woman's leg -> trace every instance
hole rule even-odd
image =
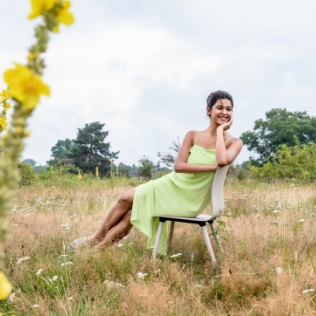
[[[130,222],[131,214],[131,210],[129,210],[123,217],[119,222],[105,237],[101,242],[97,244],[97,247],[101,248],[105,248],[110,244],[117,241],[121,240],[122,238],[128,234],[132,227],[132,225]]]
[[[136,188],[133,188],[122,195],[119,199],[112,207],[109,212],[106,216],[101,226],[93,236],[89,237],[89,241],[93,244],[97,244],[103,242],[108,233],[111,231],[111,235],[113,235],[111,229],[114,230],[119,223],[122,221],[124,222],[118,227],[116,231],[120,232],[127,231],[126,219],[125,215],[129,212],[131,213],[132,206]],[[130,219],[130,214],[129,217]]]

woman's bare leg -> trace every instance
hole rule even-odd
[[[97,245],[98,248],[106,248],[108,245],[120,240],[125,236],[128,234],[132,227],[131,223],[130,222],[131,214],[131,210],[129,210],[123,217],[115,227],[109,232],[108,233],[103,240],[99,243]]]
[[[123,220],[125,215],[131,210],[133,202],[135,192],[136,188],[133,188],[122,195],[117,202],[113,205],[100,227],[95,234],[89,237],[89,241],[93,244],[97,244],[103,242],[107,234],[111,231],[113,227],[119,224],[121,220]],[[118,229],[118,231],[124,231],[124,223]],[[129,217],[130,219],[130,214]]]

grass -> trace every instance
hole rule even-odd
[[[159,257],[155,264],[151,260],[151,251],[145,248],[146,237],[135,229],[121,242],[101,252],[86,247],[71,253],[67,247],[70,241],[80,236],[88,235],[95,231],[111,206],[119,196],[129,188],[138,184],[137,180],[109,180],[89,179],[82,181],[61,178],[54,181],[45,181],[29,187],[22,187],[17,191],[10,219],[11,231],[10,237],[5,246],[6,256],[4,270],[14,286],[15,298],[0,302],[0,311],[6,315],[193,315],[316,315],[316,292],[302,293],[308,289],[316,289],[315,268],[316,264],[315,253],[316,211],[315,184],[302,184],[287,182],[260,183],[254,180],[238,181],[232,178],[227,179],[225,188],[226,208],[221,220],[223,225],[217,225],[226,253],[224,257],[214,243],[218,265],[213,269],[199,227],[177,224],[171,254],[183,253],[179,258]],[[17,265],[18,259],[27,256],[31,258]],[[138,278],[137,272],[147,273],[144,279]],[[282,273],[275,272],[277,267],[282,268]]]

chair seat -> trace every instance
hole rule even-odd
[[[188,223],[195,223],[199,224],[203,223],[210,222],[212,221],[214,217],[212,215],[208,215],[200,214],[200,215],[190,218],[192,217],[185,217],[167,216],[156,216],[158,217],[160,222],[171,221],[181,222]]]

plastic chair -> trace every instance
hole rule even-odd
[[[224,250],[221,244],[219,237],[216,232],[213,221],[217,217],[221,215],[221,211],[224,209],[224,205],[223,190],[225,180],[229,165],[227,166],[218,168],[214,177],[213,181],[211,195],[212,193],[212,215],[199,215],[193,218],[184,217],[166,216],[158,216],[159,220],[159,224],[154,247],[152,257],[155,262],[158,247],[160,242],[161,235],[163,230],[164,223],[167,221],[171,222],[169,237],[168,250],[170,249],[171,244],[173,236],[175,222],[181,222],[191,224],[197,224],[201,227],[205,242],[213,264],[216,264],[216,261],[214,253],[206,227],[206,223],[209,223],[215,238],[216,242],[224,254]]]

